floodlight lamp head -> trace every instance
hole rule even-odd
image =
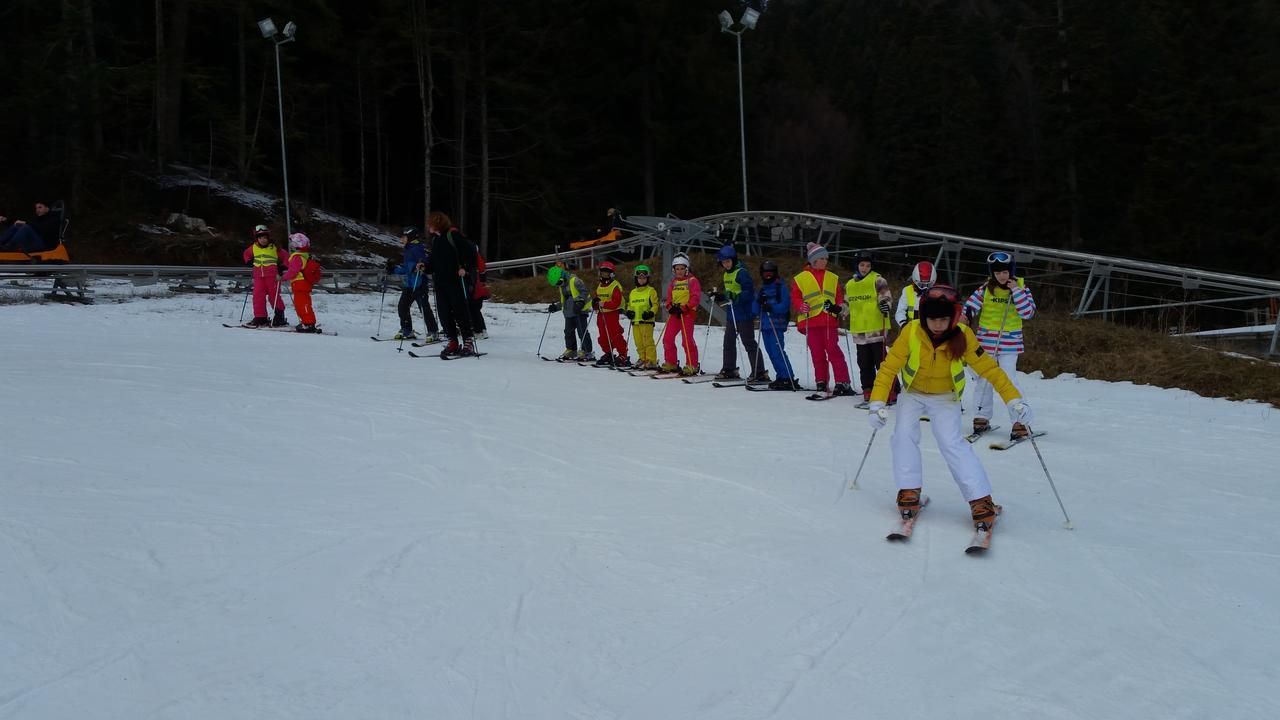
[[[286,38],[293,40],[297,31],[297,24],[289,20],[282,31]]]
[[[754,9],[749,7],[744,12],[740,23],[747,29],[754,29],[760,16],[760,12]]]
[[[729,32],[733,22],[731,14],[727,10],[721,12],[718,17],[722,32]]]
[[[257,24],[264,39],[272,39],[277,33],[277,29],[272,19],[270,17],[259,20]]]

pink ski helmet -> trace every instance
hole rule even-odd
[[[310,246],[310,240],[305,234],[298,232],[289,236],[289,248],[292,250],[307,250]]]

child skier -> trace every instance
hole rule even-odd
[[[904,287],[897,304],[895,312],[895,322],[901,328],[908,322],[917,318],[918,298],[935,283],[935,277],[933,263],[926,261],[920,261],[914,268],[912,274],[912,282]]]
[[[698,279],[690,274],[690,260],[684,253],[677,253],[672,262],[674,277],[666,290],[665,305],[669,316],[663,334],[664,363],[660,368],[665,372],[679,371],[682,375],[690,376],[699,374],[698,348],[694,336],[697,309],[701,299],[701,288]],[[676,334],[681,334],[685,355],[685,364],[682,368],[677,363]]]
[[[1025,288],[1024,279],[1015,276],[1014,256],[1007,252],[993,252],[987,258],[989,280],[973,292],[964,305],[969,316],[977,318],[975,333],[983,349],[994,358],[1005,374],[1012,378],[1016,372],[1018,355],[1024,351],[1022,321],[1031,319],[1035,314],[1036,306],[1030,291]],[[975,377],[975,391],[977,406],[973,423],[973,433],[987,432],[993,412],[991,385],[980,377]],[[1027,434],[1026,425],[1011,415],[1013,423],[1010,439],[1016,439]]]
[[[871,388],[881,361],[885,353],[892,296],[886,280],[873,270],[871,256],[867,251],[859,251],[855,256],[856,273],[845,285],[845,296],[848,302],[849,334],[856,347],[856,357],[864,401],[870,401]],[[896,400],[896,387],[891,393],[890,402]]]
[[[548,283],[559,290],[560,300],[549,305],[548,312],[563,311],[565,325],[564,333],[566,349],[558,359],[562,362],[574,360],[585,361],[594,360],[588,326],[590,299],[586,285],[581,279],[558,266],[553,266],[547,272]],[[579,338],[581,343],[579,350]]]
[[[659,299],[656,289],[650,285],[650,269],[646,264],[636,265],[634,272],[635,286],[629,294],[626,313],[631,322],[631,328],[638,355],[636,367],[642,369],[654,369],[658,368],[656,349],[654,338],[654,324],[659,304]]]
[[[403,276],[401,293],[397,307],[400,325],[400,330],[393,339],[400,340],[412,340],[417,338],[412,325],[411,308],[416,303],[424,316],[428,343],[434,343],[442,340],[436,319],[431,307],[429,297],[429,255],[420,230],[416,225],[403,228],[400,238],[403,246],[403,263],[395,268],[394,273]]]
[[[288,256],[272,242],[269,229],[264,225],[257,225],[254,230],[254,242],[243,252],[244,262],[252,264],[254,319],[247,325],[251,327],[284,327],[288,324],[284,314],[284,307],[279,280],[279,266],[287,264]],[[268,320],[267,311],[268,300],[274,309],[274,317]]]
[[[599,366],[613,366],[626,367],[630,365],[627,343],[621,327],[620,316],[624,301],[622,286],[615,278],[615,265],[609,261],[604,261],[598,266],[599,280],[592,303],[596,315],[599,342],[603,352],[595,364]]]
[[[790,318],[790,291],[779,277],[777,264],[772,261],[764,261],[761,266],[761,288],[757,295],[755,310],[761,318],[761,333],[766,351],[774,368],[777,379],[769,384],[769,389],[794,391],[800,389],[785,349],[785,337]]]
[[[726,380],[741,378],[737,366],[737,344],[740,337],[747,354],[750,367],[749,383],[768,383],[769,377],[763,366],[763,359],[754,335],[756,311],[754,284],[750,274],[738,259],[735,249],[730,245],[725,245],[717,252],[717,259],[724,271],[723,280],[723,291],[712,292],[712,301],[719,303],[727,303],[726,311],[727,319],[724,332],[722,369],[715,379]]]
[[[318,333],[311,297],[311,290],[321,277],[322,267],[315,261],[310,258],[310,241],[306,235],[299,232],[289,236],[289,248],[288,267],[280,282],[289,282],[295,310],[300,320],[294,331],[303,333]]]
[[[835,272],[827,270],[829,254],[825,248],[811,241],[807,246],[807,258],[809,266],[794,278],[791,290],[791,304],[797,311],[797,328],[806,338],[806,343],[814,362],[814,376],[818,392],[828,392],[828,380],[833,370],[836,384],[832,395],[853,395],[846,361],[839,347],[838,318],[843,312],[844,295]]]
[[[893,467],[898,491],[897,505],[904,521],[912,519],[921,506],[922,470],[920,447],[920,418],[928,415],[937,445],[965,499],[969,501],[975,529],[988,532],[995,523],[996,510],[987,476],[971,445],[962,436],[960,399],[965,383],[964,364],[968,364],[976,375],[993,384],[1019,422],[1030,424],[1034,415],[1004,371],[986,354],[969,328],[958,322],[963,312],[955,289],[945,285],[935,285],[920,299],[920,320],[908,322],[880,366],[872,392],[868,421],[873,429],[879,431],[887,422],[886,402],[897,374],[901,373],[902,392],[898,399],[892,446]]]

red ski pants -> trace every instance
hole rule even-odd
[[[616,352],[620,357],[628,357],[628,346],[621,325],[618,312],[598,312],[596,316],[599,342],[603,353]]]
[[[814,380],[820,382],[826,382],[829,378],[829,366],[834,372],[835,383],[850,383],[850,374],[846,360],[840,348],[837,327],[833,324],[817,327],[807,327],[806,342],[814,364]]]
[[[314,325],[316,321],[312,303],[311,293],[313,286],[305,280],[292,283],[291,288],[294,307],[301,323],[309,325]]]
[[[285,305],[281,295],[282,289],[274,266],[272,266],[266,274],[258,275],[256,269],[253,286],[253,307],[255,319],[268,317],[267,306],[269,302],[277,310],[283,310]]]

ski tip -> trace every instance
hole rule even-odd
[[[965,549],[965,554],[972,555],[982,555],[986,553],[987,549],[986,547],[978,546],[970,546]]]

